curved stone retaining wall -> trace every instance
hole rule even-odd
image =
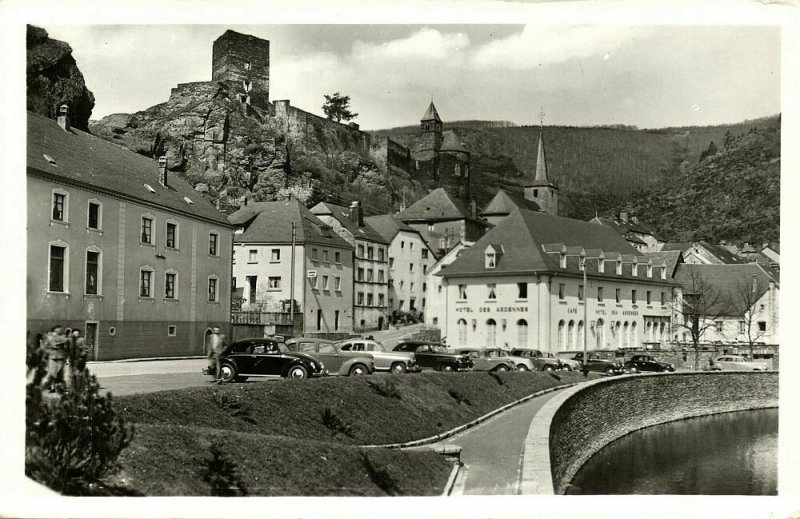
[[[595,453],[610,442],[634,431],[650,426],[685,418],[718,413],[778,406],[778,372],[702,372],[624,376],[605,379],[573,388],[560,404],[554,402],[552,419],[542,433],[549,431],[549,439],[538,444],[547,446],[554,494],[562,494],[580,467]]]

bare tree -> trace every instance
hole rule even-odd
[[[761,330],[758,325],[757,318],[759,312],[756,307],[763,294],[759,292],[757,277],[753,275],[752,280],[742,279],[737,286],[734,295],[735,299],[731,305],[735,315],[744,326],[740,332],[744,335],[749,347],[750,360],[753,358],[754,343],[760,339],[766,334],[766,330]]]
[[[695,370],[699,369],[700,343],[706,331],[713,326],[720,317],[732,314],[728,299],[710,283],[696,270],[690,268],[688,279],[683,280],[682,297],[674,303],[675,307],[675,312],[679,317],[673,325],[677,328],[681,328],[689,331],[692,339],[692,344],[695,354]]]

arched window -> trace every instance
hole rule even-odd
[[[458,344],[461,346],[465,346],[467,343],[467,321],[463,318],[458,320],[457,324],[458,334]]]
[[[517,320],[517,335],[518,339],[517,343],[518,347],[523,348],[527,347],[528,339],[528,323],[523,319]]]
[[[630,343],[630,335],[629,322],[625,321],[623,326],[622,343],[623,347],[629,347]]]
[[[596,348],[603,348],[605,345],[605,333],[604,322],[602,319],[598,319],[595,326]]]
[[[494,319],[490,319],[486,321],[487,329],[487,347],[496,347],[496,323]]]
[[[558,324],[558,350],[566,350],[566,329],[564,320],[560,320]]]
[[[653,341],[653,333],[652,324],[649,320],[646,324],[646,339],[649,343]]]
[[[575,322],[571,319],[568,324],[568,341],[569,349],[575,349],[576,345],[575,328]]]
[[[583,322],[582,320],[578,322],[577,333],[577,338],[578,348],[583,350],[585,341],[584,334],[584,320]]]
[[[102,295],[102,263],[101,250],[95,246],[91,246],[86,249],[85,268],[85,295]]]
[[[623,342],[621,331],[621,322],[617,321],[614,327],[614,337],[616,338],[617,342],[617,346],[620,347],[622,346]]]
[[[635,321],[631,323],[631,339],[630,346],[633,347],[638,347],[639,345],[638,329],[637,322],[636,323]]]
[[[48,292],[69,292],[69,252],[68,245],[59,239],[48,244]]]
[[[660,336],[659,341],[662,342],[666,342],[667,339],[666,334],[666,323],[662,322],[660,325]]]

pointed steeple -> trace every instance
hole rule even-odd
[[[537,160],[536,167],[535,177],[535,181],[539,182],[549,183],[547,176],[547,170],[544,146],[543,137],[543,133],[544,132],[540,131],[538,146]]]
[[[428,108],[420,121],[424,123],[424,122],[429,121],[434,121],[440,123],[442,122],[432,100],[431,100],[430,104]]]

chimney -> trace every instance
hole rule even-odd
[[[628,213],[626,212],[620,212],[619,215],[619,221],[621,221],[623,223],[628,223]]]
[[[350,207],[350,216],[353,221],[360,227],[364,227],[363,212],[363,208],[359,201],[352,201]]]
[[[168,188],[167,157],[162,155],[158,159],[159,179],[159,183],[163,186]]]
[[[67,104],[61,104],[59,108],[57,119],[59,126],[65,131],[69,132],[71,128],[70,124],[69,115],[69,108]]]

